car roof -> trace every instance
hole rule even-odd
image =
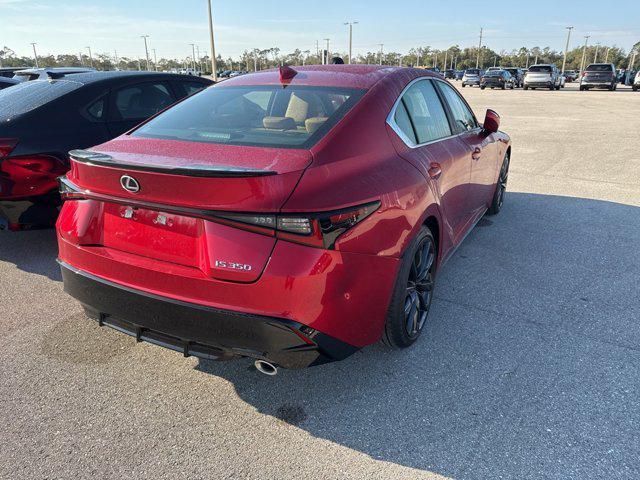
[[[33,76],[37,75],[38,77],[43,79],[50,78],[58,78],[68,74],[73,74],[78,73],[96,71],[92,68],[78,67],[43,67],[41,68],[31,68],[21,69],[15,72],[15,75],[20,76],[29,75]]]
[[[299,66],[289,67],[298,72],[291,80],[286,80],[286,84],[300,85],[368,89],[383,78],[396,72],[414,70],[424,76],[431,76],[435,78],[441,77],[427,70],[420,70],[408,68],[373,65],[359,65],[337,64],[335,65],[321,65]],[[263,71],[237,76],[219,83],[217,87],[267,85],[281,85],[279,69],[271,69]]]

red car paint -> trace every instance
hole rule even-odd
[[[386,120],[400,94],[415,78],[440,78],[424,70],[369,66],[334,65],[296,68],[298,74],[286,80],[286,84],[358,88],[367,90],[352,109],[321,139],[308,150],[225,145],[134,137],[127,134],[91,150],[110,155],[117,164],[108,166],[72,160],[68,180],[83,192],[79,200],[67,200],[57,222],[60,261],[64,264],[128,289],[195,305],[294,321],[357,348],[379,341],[402,255],[425,221],[437,226],[439,268],[490,205],[504,154],[510,146],[509,137],[501,132],[489,133],[479,128],[416,148],[407,146]],[[338,237],[331,249],[313,247],[293,235],[282,235],[200,215],[196,210],[288,214],[333,211],[379,201],[379,209]],[[141,170],[130,166],[188,167],[195,164],[230,166],[273,171],[272,175],[231,178],[204,178]],[[213,87],[219,89],[248,85],[281,85],[279,70],[233,78]],[[124,174],[135,178],[141,186],[136,194],[123,190],[120,180]]]

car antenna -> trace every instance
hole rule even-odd
[[[296,70],[291,67],[283,65],[279,67],[280,81],[282,83],[284,83],[294,78],[298,73]]]

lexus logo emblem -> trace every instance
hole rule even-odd
[[[120,179],[120,183],[123,189],[129,192],[133,193],[137,193],[140,189],[140,185],[136,179],[132,177],[127,175],[123,175]]]

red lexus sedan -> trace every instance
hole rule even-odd
[[[220,360],[250,356],[262,373],[275,374],[278,367],[299,368],[339,360],[380,339],[395,348],[408,347],[418,339],[427,320],[438,271],[481,217],[499,212],[504,200],[510,156],[510,138],[498,130],[499,116],[490,109],[481,125],[466,102],[448,82],[429,72],[417,69],[346,65],[286,67],[231,79],[186,99],[124,135],[89,150],[70,152],[71,170],[61,181],[61,193],[66,201],[58,220],[59,258],[66,291],[82,303],[89,316],[122,332],[191,355]]]

